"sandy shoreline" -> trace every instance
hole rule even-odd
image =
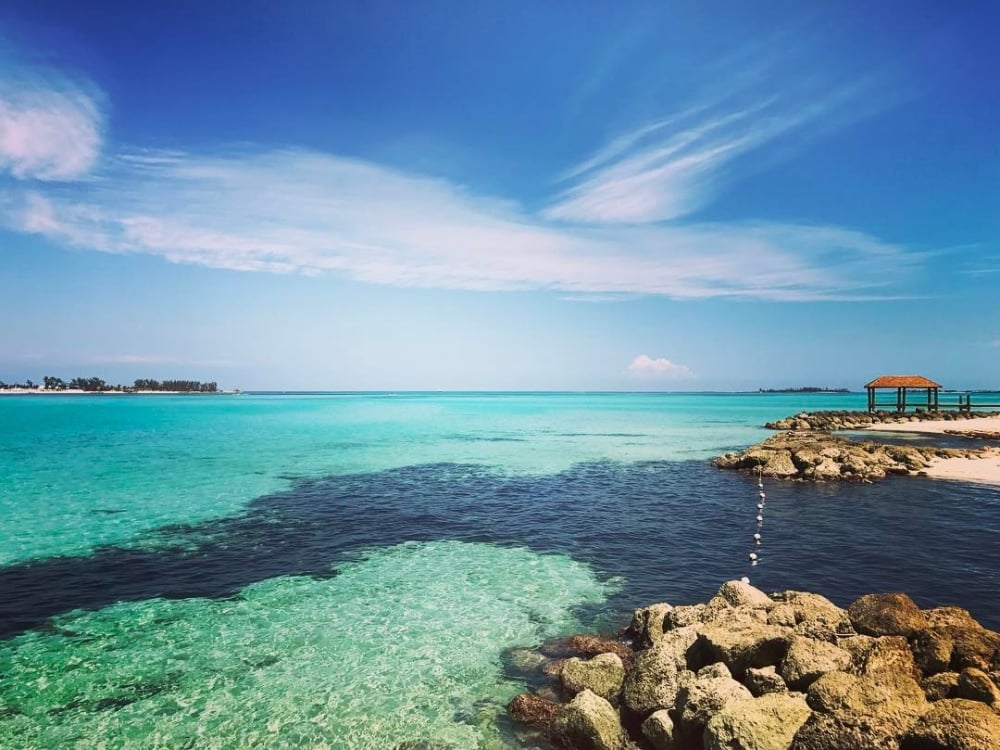
[[[861,429],[882,432],[899,432],[932,434],[961,433],[973,431],[978,432],[1000,432],[1000,416],[985,416],[959,420],[927,420],[912,422],[888,423],[872,424]]]
[[[925,472],[927,477],[1000,485],[1000,448],[996,448],[983,458],[950,458],[934,460]],[[876,432],[899,432],[938,435],[949,433],[1000,433],[1000,416],[987,416],[959,421],[945,420],[935,420],[873,425],[864,429]]]

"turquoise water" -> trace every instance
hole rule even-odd
[[[0,501],[0,564],[50,555],[84,554],[101,544],[155,544],[155,537],[143,535],[170,524],[195,522],[239,513],[253,498],[288,487],[292,478],[361,473],[405,466],[444,462],[482,465],[507,474],[552,474],[581,462],[605,459],[625,462],[708,458],[724,449],[760,440],[763,423],[802,408],[854,408],[864,405],[864,395],[819,395],[555,394],[376,394],[312,396],[33,396],[0,398],[0,472],[5,484]]]
[[[234,396],[31,396],[0,399],[0,748],[397,748],[515,748],[521,745],[502,715],[505,703],[524,687],[507,664],[507,650],[583,629],[617,626],[632,607],[660,599],[680,603],[706,597],[724,580],[743,575],[757,497],[754,481],[710,467],[708,457],[762,438],[762,423],[805,409],[861,408],[864,394],[397,394],[255,395]],[[967,607],[988,625],[1000,627],[1000,607],[993,596],[1000,581],[1000,492],[992,487],[918,480],[891,480],[875,486],[770,485],[762,564],[752,575],[764,589],[814,588],[843,603],[869,590],[907,590],[923,605],[949,603]]]

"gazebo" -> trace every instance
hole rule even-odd
[[[907,405],[907,390],[912,389],[926,389],[926,407],[928,411],[938,411],[939,405],[939,391],[941,385],[925,377],[917,375],[900,376],[894,375],[883,375],[866,384],[866,388],[868,396],[868,411],[873,412],[877,410],[876,395],[876,389],[896,389],[895,411],[905,413]],[[881,406],[889,406],[892,404],[881,404]]]

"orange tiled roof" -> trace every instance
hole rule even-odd
[[[883,375],[866,384],[865,388],[897,388],[901,387],[912,388],[940,388],[941,385],[925,377],[917,375],[897,376],[899,375]]]

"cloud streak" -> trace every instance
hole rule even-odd
[[[114,253],[142,253],[162,256],[172,261],[236,270],[284,273],[338,273],[359,281],[400,286],[484,290],[553,290],[575,294],[637,294],[689,298],[723,297],[780,300],[849,299],[876,296],[889,268],[898,273],[920,262],[912,253],[863,233],[836,227],[773,223],[710,224],[593,227],[556,224],[530,214],[511,202],[481,197],[442,180],[404,173],[360,160],[301,150],[247,151],[212,157],[175,153],[134,153],[115,159],[88,184],[86,193],[35,191],[5,203],[7,225],[74,246]]]
[[[798,92],[751,96],[737,90],[662,119],[655,120],[618,137],[563,175],[570,184],[543,213],[550,220],[584,223],[645,223],[675,220],[704,207],[732,175],[736,162],[769,145],[783,145],[784,138],[796,134],[801,140],[873,112],[871,105],[863,104],[871,80],[837,87],[817,98]]]

